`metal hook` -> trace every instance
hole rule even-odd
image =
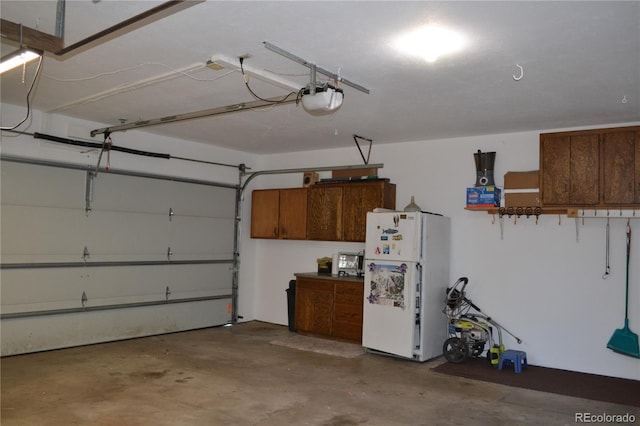
[[[520,81],[523,77],[523,67],[521,65],[517,64],[516,63],[516,67],[518,67],[520,71],[520,76],[513,75],[513,79],[516,81]]]

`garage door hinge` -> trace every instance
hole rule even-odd
[[[89,257],[90,259],[90,254],[87,246],[85,246],[83,252],[82,258],[85,263]]]
[[[169,221],[172,221],[172,218],[174,215],[175,214],[172,208],[170,208],[169,211]]]
[[[94,183],[95,173],[88,171],[86,177],[85,201],[85,213],[87,217],[88,217],[92,209],[92,205],[94,188]]]
[[[171,260],[171,258],[173,254],[171,248],[172,247],[168,247],[167,254],[167,259],[170,260]]]
[[[88,300],[86,293],[83,291],[81,298],[81,302],[82,308],[85,308],[86,304]]]
[[[166,287],[165,296],[165,300],[168,301],[169,299],[169,297],[171,293],[169,286]]]

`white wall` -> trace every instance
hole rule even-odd
[[[579,220],[579,241],[576,241],[576,223],[565,216],[545,215],[536,224],[534,219],[504,219],[504,236],[501,240],[499,220],[485,213],[465,210],[465,188],[475,183],[473,153],[477,151],[496,151],[496,183],[501,187],[505,171],[538,169],[539,132],[520,133],[395,144],[374,143],[370,161],[386,165],[378,173],[397,184],[397,207],[401,210],[413,194],[421,209],[444,214],[452,218],[451,281],[466,275],[470,280],[467,295],[489,315],[523,339],[521,346],[508,336],[504,337],[507,347],[526,350],[531,364],[636,379],[640,379],[640,360],[614,353],[605,347],[614,330],[622,327],[624,315],[625,256],[625,220],[613,220],[611,227],[611,277],[602,280],[605,264],[605,222],[601,219]],[[295,272],[314,271],[316,267],[315,259],[342,250],[360,250],[363,244],[301,241],[253,240],[249,238],[251,189],[302,186],[302,173],[289,175],[259,176],[248,185],[242,208],[242,220],[239,313],[245,321],[254,319],[281,324],[287,324],[286,289]],[[244,163],[256,170],[362,164],[357,147],[341,149],[258,156],[160,136],[153,136],[136,131],[112,134],[114,142],[128,147],[231,164]],[[146,158],[114,152],[110,160],[113,168],[233,183],[237,183],[238,170],[181,161]],[[31,138],[2,132],[2,154],[94,165],[98,154]],[[88,131],[106,125],[35,113],[28,126],[20,129],[71,138],[88,137]],[[640,223],[632,221],[633,232],[630,288],[630,329],[640,333]],[[6,126],[22,117],[24,110],[2,104],[2,125]]]
[[[624,314],[625,261],[625,220],[613,220],[611,226],[611,276],[602,280],[605,266],[605,221],[601,219],[578,220],[579,240],[576,240],[576,221],[565,216],[542,215],[536,225],[535,218],[504,218],[504,234],[501,240],[499,220],[486,213],[465,210],[465,188],[475,184],[475,166],[473,155],[477,150],[496,151],[496,185],[502,186],[504,172],[539,169],[539,133],[553,130],[394,144],[374,143],[369,163],[385,163],[379,174],[397,184],[397,208],[402,209],[413,195],[421,209],[448,215],[452,221],[451,282],[461,276],[470,277],[467,294],[481,309],[523,340],[520,346],[507,334],[504,339],[507,348],[527,350],[529,362],[536,365],[636,379],[640,379],[640,360],[615,353],[605,347],[614,330],[622,327]],[[316,270],[315,259],[343,249],[362,246],[354,244],[256,240],[256,319],[286,325],[287,319],[285,288],[294,273]],[[267,156],[260,165],[267,169],[353,164],[363,163],[355,145],[354,148]],[[630,329],[640,333],[640,221],[633,221],[630,292]],[[262,187],[301,186],[302,174],[258,179]]]

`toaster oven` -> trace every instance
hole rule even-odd
[[[343,276],[359,276],[363,275],[363,269],[364,254],[361,252],[357,253],[349,252],[339,252],[337,260],[338,264],[337,267],[338,275]]]

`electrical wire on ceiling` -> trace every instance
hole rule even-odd
[[[245,73],[243,65],[244,59],[243,57],[239,57],[240,67],[241,72],[245,85],[249,91],[256,99],[267,102],[271,103],[276,104],[282,103],[287,100],[290,96],[295,94],[297,92],[291,92],[289,93],[279,100],[272,100],[263,98],[256,94],[251,88],[248,83],[249,79]],[[300,94],[297,95],[300,96]]]
[[[42,67],[43,56],[40,56],[33,80],[30,86],[26,96],[26,101],[27,111],[25,117],[20,122],[13,126],[4,126],[0,127],[0,130],[14,130],[25,122],[31,115],[31,110],[30,97],[31,93],[40,74]],[[26,63],[23,66],[23,73],[26,71]],[[23,83],[25,82],[25,78],[23,74]]]

